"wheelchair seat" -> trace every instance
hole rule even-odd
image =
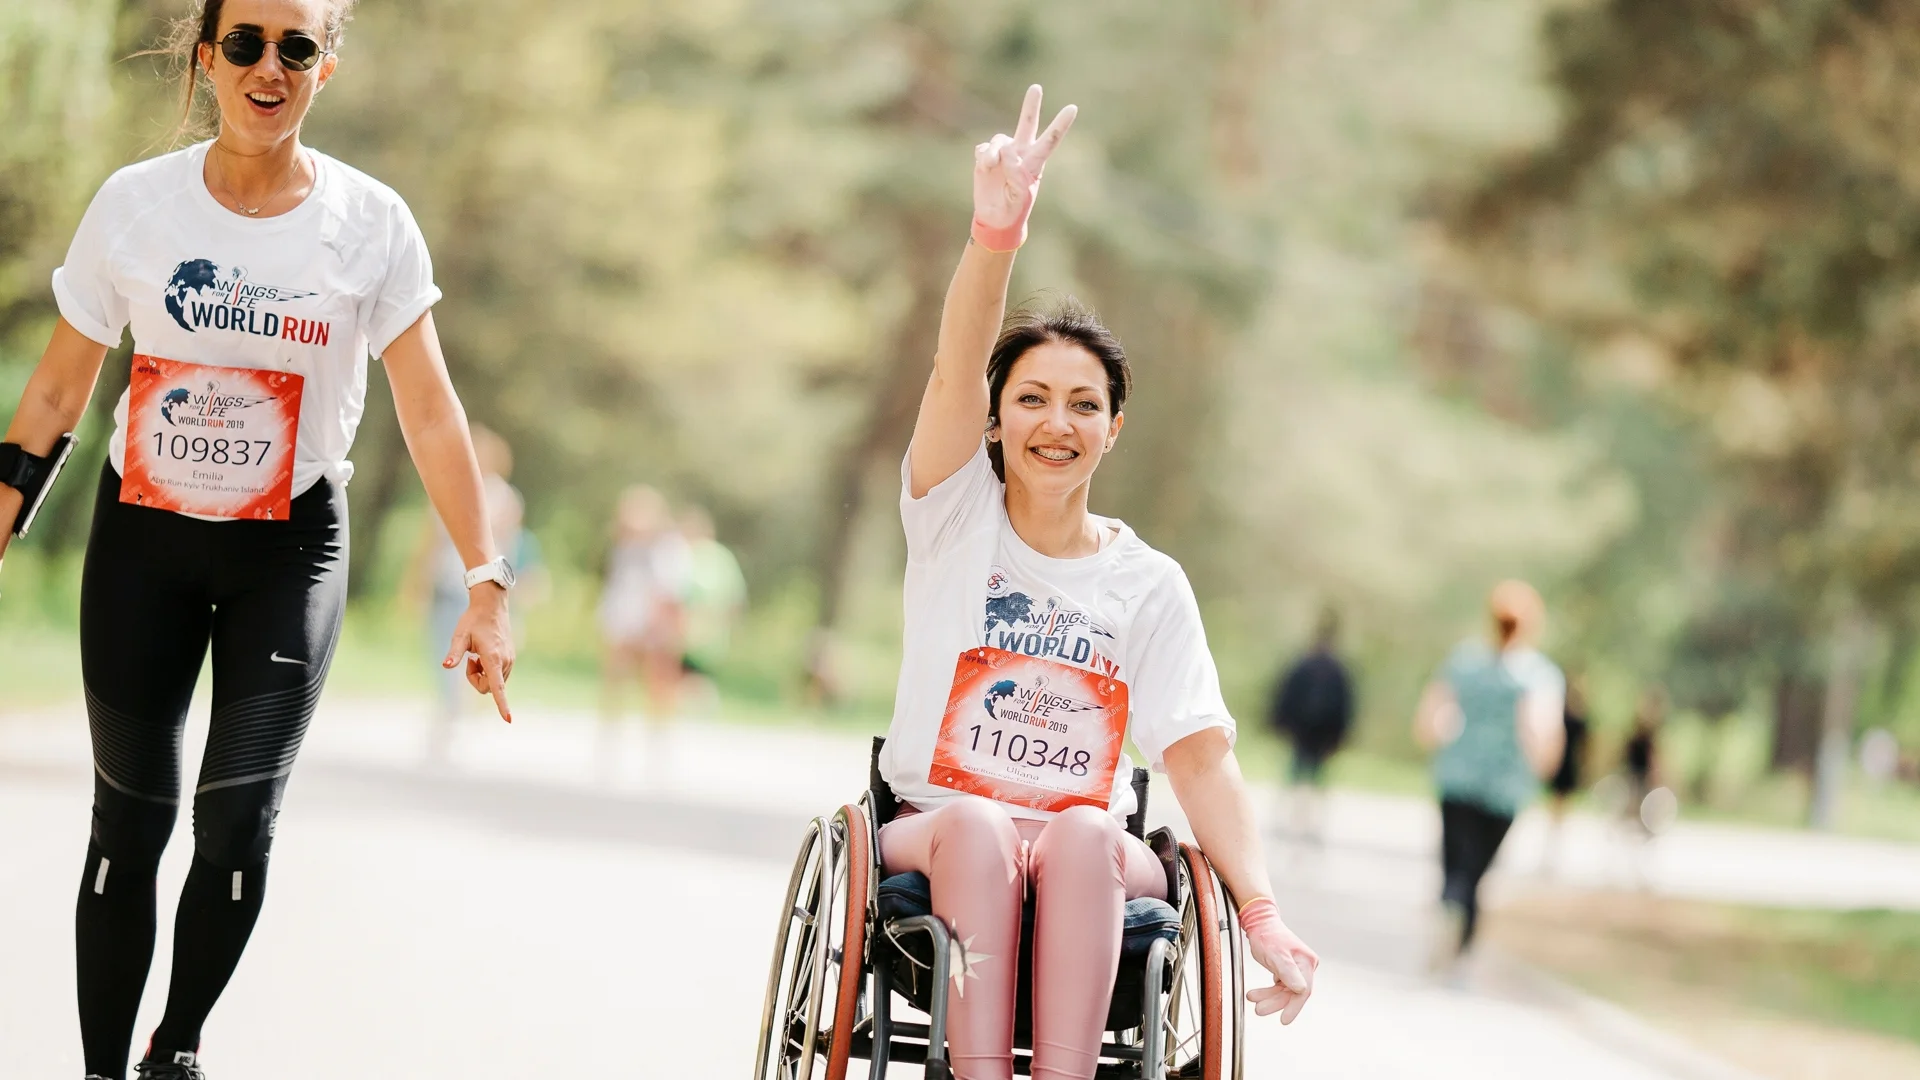
[[[1178,912],[1165,901],[1148,896],[1127,901],[1123,914],[1121,955],[1123,960],[1132,956],[1144,957],[1152,940],[1158,938],[1172,943],[1178,939],[1181,919]],[[931,914],[930,882],[924,874],[914,871],[886,877],[881,883],[878,892],[878,906],[881,919],[888,920]],[[1035,914],[1035,904],[1030,898],[1023,907],[1022,926],[1023,943],[1030,940]]]

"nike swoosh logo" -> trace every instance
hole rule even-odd
[[[270,656],[270,660],[273,662],[306,666],[306,661],[290,658],[280,656],[276,649]]]

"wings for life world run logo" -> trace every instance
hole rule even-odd
[[[1115,634],[1095,622],[1087,613],[1054,595],[1041,603],[1028,594],[1014,589],[1007,571],[995,565],[989,572],[984,633],[986,644],[1010,652],[1080,665],[1115,677],[1119,667],[1094,641],[1103,638],[1105,648],[1111,649]]]
[[[329,322],[288,316],[264,306],[315,297],[317,293],[249,281],[245,268],[235,267],[225,271],[210,260],[196,259],[179,263],[164,291],[164,307],[178,325],[190,332],[208,329],[230,330],[304,344],[326,346],[330,335]]]
[[[184,387],[171,388],[163,395],[160,412],[169,425],[199,427],[242,427],[241,421],[227,419],[230,413],[274,400],[271,396],[227,393],[221,393],[217,382],[207,381],[204,392],[197,393]]]

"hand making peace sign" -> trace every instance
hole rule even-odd
[[[990,141],[975,146],[973,240],[989,250],[1002,253],[1017,249],[1025,241],[1027,219],[1032,210],[1045,164],[1072,125],[1078,110],[1073,104],[1062,109],[1043,133],[1038,127],[1042,98],[1042,88],[1037,84],[1029,86],[1014,135],[996,134]]]

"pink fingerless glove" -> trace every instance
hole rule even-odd
[[[1256,960],[1266,967],[1291,990],[1304,991],[1310,987],[1310,974],[1293,951],[1289,937],[1274,900],[1261,896],[1247,903],[1239,912],[1239,919],[1250,950]]]
[[[1276,932],[1282,923],[1275,901],[1271,898],[1261,897],[1248,902],[1239,912],[1239,918],[1243,931],[1249,938],[1264,937]]]
[[[1023,245],[1027,235],[1027,225],[1033,203],[1031,196],[1016,222],[1003,227],[995,227],[982,222],[976,217],[972,223],[971,234],[973,241],[993,253],[1006,253],[1014,251]],[[1037,191],[1037,179],[1033,188]]]

